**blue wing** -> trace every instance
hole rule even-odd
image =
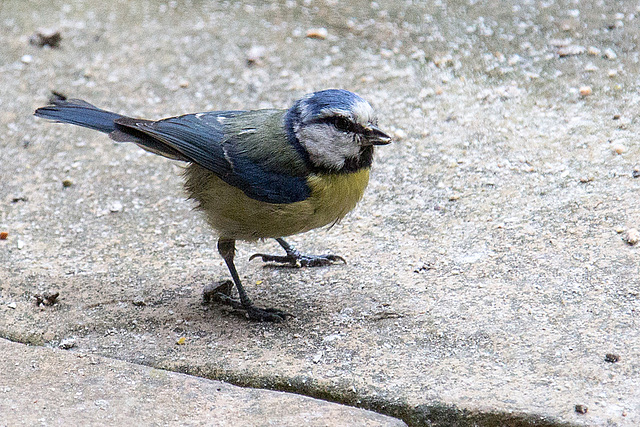
[[[117,130],[125,134],[131,134],[142,140],[140,133],[167,146],[172,151],[177,151],[182,157],[211,171],[227,183],[241,189],[247,196],[260,201],[278,204],[291,203],[307,199],[311,192],[306,181],[306,168],[295,148],[291,146],[281,123],[278,119],[283,114],[275,109],[262,114],[258,112],[230,111],[211,112],[185,115],[157,121],[149,121],[123,117],[115,121]]]

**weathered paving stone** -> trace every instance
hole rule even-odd
[[[3,425],[13,426],[24,425],[165,425],[170,424],[193,425],[240,426],[254,425],[305,426],[347,425],[352,426],[405,426],[402,421],[368,411],[288,393],[239,387],[220,382],[102,357],[20,344],[0,339],[0,411]]]

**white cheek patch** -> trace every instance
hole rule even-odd
[[[346,159],[358,156],[360,151],[360,146],[350,135],[336,130],[332,125],[324,124],[316,124],[301,127],[297,133],[298,139],[302,143],[309,154],[312,163],[335,169],[341,169],[344,165]]]

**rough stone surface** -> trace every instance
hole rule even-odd
[[[349,426],[399,426],[406,425],[399,420],[364,410],[288,393],[237,387],[225,383],[87,354],[81,354],[24,345],[0,339],[0,413],[2,426],[53,425],[149,425],[282,426],[325,426],[331,424]]]
[[[640,228],[639,129],[638,1],[440,2],[299,2],[13,1],[0,4],[0,97],[3,111],[0,115],[0,230],[9,233],[0,245],[0,335],[21,342],[53,346],[74,344],[70,349],[241,384],[296,392],[369,408],[403,418],[408,424],[511,424],[640,425],[640,246],[625,243],[624,231]],[[283,309],[297,316],[280,325],[251,324],[218,306],[201,305],[203,286],[228,275],[215,249],[215,237],[182,194],[179,165],[87,130],[47,123],[31,116],[53,89],[121,113],[150,118],[215,109],[286,107],[303,93],[338,86],[358,92],[379,109],[380,126],[396,136],[395,144],[378,149],[369,190],[355,212],[331,229],[314,231],[291,239],[303,252],[342,254],[350,264],[318,269],[274,269],[246,259],[254,252],[279,251],[276,243],[238,244],[238,269],[256,303]],[[39,28],[59,30],[62,38],[57,49],[29,45],[29,37]],[[53,306],[35,305],[35,294],[61,293]],[[308,30],[326,28],[325,38],[307,38]],[[605,362],[608,353],[620,356],[616,363]]]

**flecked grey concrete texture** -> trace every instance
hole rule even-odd
[[[10,234],[0,245],[0,335],[16,341],[51,346],[72,338],[76,350],[243,385],[293,391],[392,414],[412,425],[640,425],[640,247],[624,240],[640,227],[639,64],[640,12],[637,1],[421,2],[186,2],[4,1],[1,5],[0,114],[0,228]],[[202,287],[227,276],[212,234],[181,190],[181,166],[91,131],[47,123],[31,116],[53,89],[121,113],[150,118],[216,109],[286,107],[303,93],[337,86],[358,92],[379,110],[380,126],[396,136],[395,144],[378,149],[369,189],[359,207],[339,225],[292,238],[302,252],[342,254],[349,265],[312,269],[275,269],[247,259],[252,252],[279,251],[275,242],[238,245],[238,268],[249,292],[259,305],[278,307],[296,315],[283,324],[251,324],[221,307],[202,305]],[[59,49],[37,48],[27,40],[40,26],[60,29],[63,38]],[[37,307],[32,296],[47,291],[61,292],[57,305]],[[328,31],[324,39],[306,37],[316,28]],[[616,364],[604,361],[608,352],[620,356]]]
[[[55,425],[180,425],[189,426],[204,425],[227,426],[320,426],[333,425],[356,426],[397,426],[406,425],[399,420],[364,410],[288,393],[237,387],[225,383],[101,357],[15,343],[0,339],[0,366],[3,370],[0,385],[0,400],[1,426]]]

